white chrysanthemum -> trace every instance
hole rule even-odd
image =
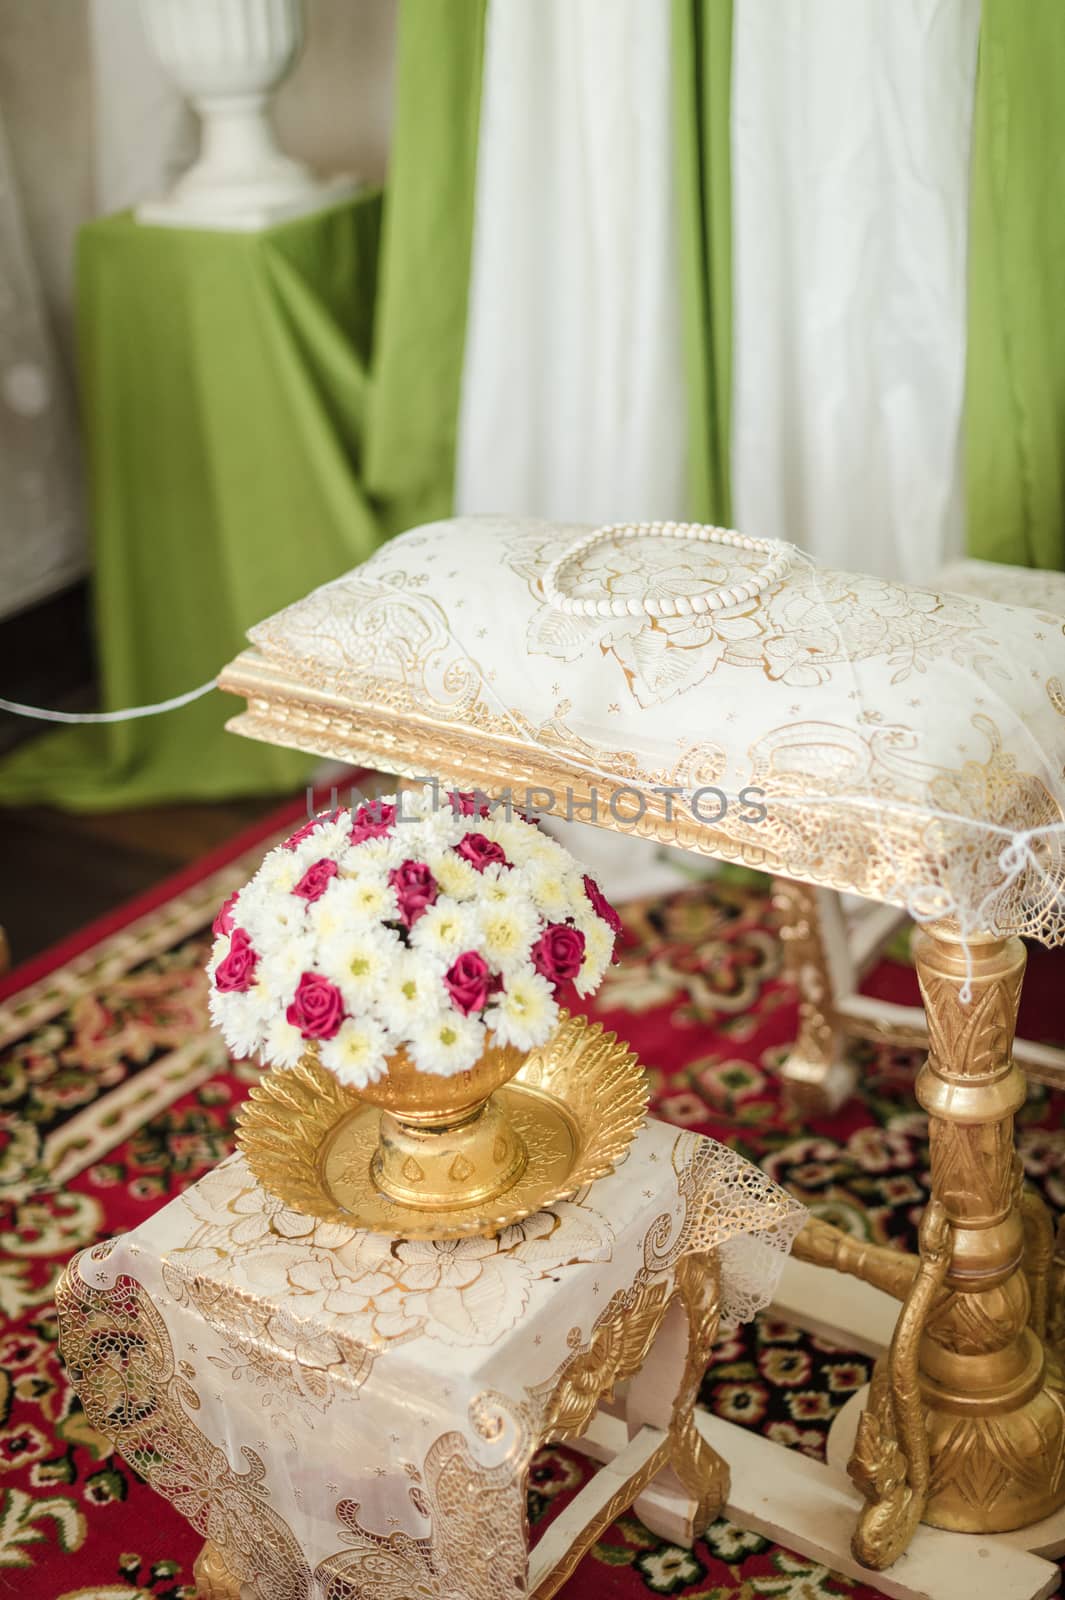
[[[568,854],[537,826],[519,821],[495,822],[492,835],[503,848],[509,859],[517,865],[535,861],[562,865],[569,859]]]
[[[321,1042],[319,1055],[323,1065],[335,1075],[341,1083],[359,1089],[381,1078],[386,1073],[387,1059],[392,1043],[386,1031],[373,1018],[362,1016],[345,1019],[334,1038]]]
[[[424,785],[417,788],[405,788],[401,794],[388,797],[389,803],[395,804],[399,808],[402,801],[402,817],[407,818],[416,817],[420,819],[433,815],[435,809],[446,803],[443,791],[430,785]],[[411,825],[404,821],[403,826]]]
[[[395,827],[390,833],[366,839],[356,844],[348,844],[338,858],[342,876],[359,877],[365,873],[380,875],[387,881],[388,872],[403,861],[407,856],[406,843],[402,835],[406,830]]]
[[[348,846],[351,832],[351,815],[345,808],[336,819],[322,823],[296,847],[295,853],[305,869],[314,861],[322,858],[339,859]]]
[[[541,929],[541,922],[533,906],[524,897],[485,901],[477,908],[482,939],[480,949],[493,968],[504,973],[513,971],[528,959],[529,949]]]
[[[285,1006],[289,1003],[303,973],[314,969],[317,956],[317,947],[313,939],[305,932],[274,945],[261,959],[259,970],[261,982],[278,1003]]]
[[[531,970],[507,978],[504,989],[495,998],[485,1014],[485,1021],[500,1043],[513,1045],[522,1050],[532,1049],[548,1039],[556,1023],[558,1008],[551,987],[543,977]]]
[[[308,920],[314,937],[328,944],[353,927],[370,922],[381,923],[398,918],[398,901],[384,873],[374,868],[354,876],[334,879],[322,897],[309,907]]]
[[[269,889],[260,879],[254,879],[243,892],[234,911],[239,913],[238,925],[244,927],[255,949],[264,955],[281,947],[304,932],[307,924],[307,901],[285,889],[279,892]]]
[[[301,845],[292,851],[280,846],[268,853],[249,887],[269,896],[280,896],[292,891],[305,873],[308,863],[303,857]]]
[[[474,1067],[487,1043],[485,1028],[477,1017],[465,1017],[453,1009],[420,1020],[410,1035],[410,1051],[419,1070],[444,1076],[451,1076]]]
[[[498,863],[490,863],[480,875],[478,899],[483,903],[491,902],[496,904],[518,902],[529,903],[529,889],[520,872]]]
[[[288,1068],[298,1065],[306,1049],[306,1043],[299,1029],[289,1023],[283,1013],[277,1013],[267,1027],[262,1050],[262,1057],[274,1067]]]
[[[215,990],[211,991],[209,1002],[212,1017],[222,1031],[226,1044],[233,1055],[239,1058],[253,1057],[262,1043],[269,1013],[254,989],[245,993],[235,992],[221,994]]]
[[[427,863],[442,893],[456,900],[468,900],[478,897],[480,890],[480,875],[474,867],[451,848],[443,850],[434,849],[427,855]]]
[[[408,1038],[420,1019],[436,1014],[447,997],[442,984],[444,964],[422,952],[404,949],[392,963],[385,977],[377,1002],[377,1009],[387,1026],[397,1037]]]
[[[521,835],[532,832],[526,824],[507,819],[502,808],[483,819],[472,817],[456,819],[464,825],[464,831],[478,831],[501,846],[510,861],[514,861],[527,850],[527,842]]]
[[[575,981],[577,992],[583,996],[593,993],[599,986],[612,958],[615,942],[615,934],[602,919],[594,915],[581,925],[585,936],[585,950],[583,960]]]
[[[413,824],[402,823],[397,831],[408,840],[415,841],[418,850],[423,853],[417,859],[425,859],[425,852],[439,851],[449,848],[459,841],[469,829],[473,819],[453,816],[449,806],[445,805],[440,809],[429,812]],[[404,814],[409,816],[409,808],[405,802]]]
[[[427,908],[414,924],[410,935],[412,947],[420,952],[424,952],[448,965],[461,953],[480,948],[481,937],[478,918],[473,907],[443,897]]]
[[[373,1007],[385,979],[403,947],[397,936],[390,930],[373,922],[346,929],[327,945],[320,947],[318,958],[319,970],[339,986],[347,1009],[356,1012]]]
[[[532,858],[521,869],[522,879],[537,906],[549,920],[561,920],[571,914],[573,907],[573,897],[571,880],[564,863],[544,862]]]

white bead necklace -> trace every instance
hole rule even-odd
[[[787,571],[792,562],[793,548],[782,541],[753,538],[728,529],[694,523],[654,522],[606,525],[577,540],[547,568],[543,578],[543,591],[548,603],[560,611],[577,616],[621,617],[645,614],[656,617],[709,613],[739,604],[759,594]],[[645,537],[669,538],[728,546],[751,552],[765,552],[767,558],[762,566],[747,579],[708,593],[656,599],[647,596],[629,597],[578,598],[563,590],[562,573],[592,548],[612,540]]]

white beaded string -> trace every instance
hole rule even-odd
[[[543,578],[544,599],[554,608],[570,615],[596,617],[648,615],[655,618],[708,613],[737,605],[755,597],[779,579],[790,567],[794,552],[791,546],[779,540],[753,538],[730,529],[694,523],[646,522],[604,525],[574,542],[548,566]],[[764,552],[767,558],[761,567],[748,578],[710,592],[687,596],[579,597],[565,591],[561,575],[591,549],[614,540],[648,537],[686,540],[735,548],[747,552]]]

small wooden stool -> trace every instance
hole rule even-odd
[[[75,1257],[57,1295],[63,1354],[91,1421],[208,1538],[195,1570],[203,1600],[253,1595],[285,1600],[320,1592],[335,1600],[372,1600],[383,1594],[552,1595],[607,1525],[629,1506],[660,1536],[689,1545],[721,1508],[728,1488],[728,1467],[696,1426],[693,1407],[723,1309],[754,1310],[750,1285],[761,1275],[767,1300],[803,1209],[741,1158],[711,1141],[649,1121],[614,1174],[498,1236],[443,1242],[390,1240],[291,1212],[259,1186],[238,1154],[133,1233]],[[531,1552],[527,1549],[526,1482],[536,1448],[567,1439],[604,1464]],[[747,1248],[738,1304],[718,1253],[727,1248],[726,1264]]]

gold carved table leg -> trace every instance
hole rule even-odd
[[[655,1282],[607,1307],[595,1325],[592,1340],[563,1373],[546,1411],[542,1441],[564,1439],[606,1464],[617,1483],[622,1461],[642,1439],[657,1444],[638,1476],[627,1475],[594,1519],[567,1533],[565,1550],[554,1536],[570,1512],[576,1516],[582,1496],[596,1493],[592,1481],[544,1536],[529,1568],[535,1600],[551,1596],[605,1527],[630,1506],[652,1531],[675,1543],[691,1544],[721,1509],[729,1490],[728,1464],[707,1442],[695,1424],[695,1405],[701,1381],[717,1334],[720,1308],[720,1263],[715,1251],[688,1255],[677,1264],[673,1286]],[[621,1382],[628,1385],[614,1415],[599,1410]]]
[[[679,1543],[691,1544],[718,1513],[729,1492],[728,1464],[712,1449],[695,1424],[695,1408],[699,1389],[717,1335],[720,1303],[720,1266],[716,1254],[691,1254],[677,1264],[675,1297],[640,1369],[629,1384],[624,1413],[630,1434],[646,1424],[666,1431],[670,1442],[669,1463],[655,1485],[675,1499],[677,1523],[655,1525],[659,1520],[649,1506],[637,1508],[652,1530]]]
[[[193,1572],[198,1600],[240,1600],[240,1582],[228,1567],[223,1551],[208,1539],[202,1548],[195,1562]]]
[[[1025,1077],[1010,1056],[1026,953],[1019,939],[970,938],[968,969],[964,944],[950,927],[939,926],[916,936],[914,953],[928,1020],[931,1053],[917,1080],[916,1095],[929,1114],[932,1200],[922,1229],[921,1260],[906,1296],[895,1340],[871,1390],[850,1470],[869,1500],[855,1539],[855,1554],[864,1564],[884,1568],[901,1552],[918,1519],[954,1531],[992,1533],[1022,1528],[1043,1518],[1065,1504],[1065,1407],[1056,1352],[1046,1348],[1047,1278],[1053,1267],[1047,1224],[1038,1203],[1023,1198],[1013,1136],[1014,1115],[1025,1099]],[[972,994],[962,1000],[968,973]]]
[[[778,915],[785,969],[799,992],[799,1033],[779,1072],[789,1101],[806,1116],[833,1112],[851,1093],[856,1075],[847,1058],[848,1034],[834,1004],[837,981],[832,969],[832,953],[822,919],[822,895],[826,892],[786,879],[773,880],[773,906]]]

